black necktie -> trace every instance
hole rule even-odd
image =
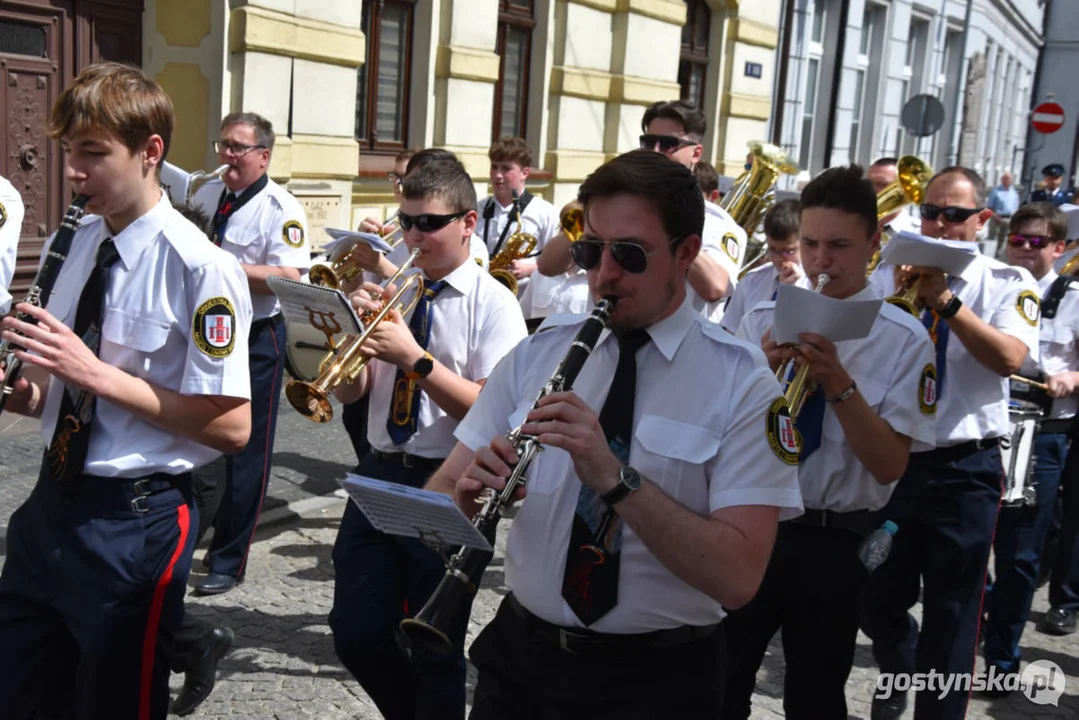
[[[404,370],[399,367],[396,372],[389,416],[387,420],[387,430],[395,446],[405,443],[417,430],[419,405],[422,392],[417,386],[417,381],[408,379]],[[427,351],[431,336],[430,307],[432,300],[448,285],[444,279],[427,285],[413,312],[409,325],[412,335],[423,350]]]
[[[94,412],[94,396],[83,390],[62,385],[63,391],[53,438],[46,452],[49,469],[54,477],[61,481],[70,481],[82,472],[87,458],[92,419]],[[97,253],[95,266],[86,282],[78,303],[73,330],[96,356],[99,350],[101,331],[101,319],[111,266],[119,259],[119,254],[111,238],[107,238],[100,246]]]
[[[216,211],[212,221],[212,241],[220,247],[224,238],[225,231],[229,218],[267,186],[269,180],[268,175],[263,174],[256,182],[246,189],[237,197],[235,193],[222,191]]]
[[[590,625],[612,609],[617,601],[622,523],[613,509],[607,506],[595,491],[582,483],[570,537],[562,589],[563,597],[583,624]],[[646,330],[632,330],[616,336],[619,346],[619,359],[610,389],[599,417],[600,423],[612,451],[624,465],[628,463],[632,437],[637,370],[635,353],[650,340]]]

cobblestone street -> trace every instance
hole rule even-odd
[[[326,618],[332,601],[333,573],[330,554],[344,500],[334,495],[335,481],[354,465],[353,451],[339,422],[319,426],[302,419],[283,402],[276,448],[274,473],[262,522],[251,556],[247,581],[229,594],[212,598],[188,598],[191,611],[234,629],[237,646],[220,664],[219,681],[213,694],[192,718],[275,718],[281,720],[301,718],[380,718],[377,710],[336,659]],[[1006,720],[1030,717],[1079,717],[1079,637],[1056,638],[1038,633],[1032,628],[1048,607],[1044,588],[1036,597],[1032,618],[1024,637],[1024,661],[1051,660],[1063,668],[1069,679],[1059,707],[1034,704],[1021,695],[990,701],[975,696],[967,718]],[[0,555],[8,516],[32,487],[41,450],[40,438],[25,425],[0,433]],[[782,718],[782,652],[777,639],[773,644],[758,677],[752,718]],[[850,717],[867,718],[876,675],[867,638],[860,636],[855,666],[847,686]],[[486,574],[470,623],[470,640],[490,620],[505,591],[499,553]],[[173,688],[178,690],[182,678],[174,675]],[[195,568],[200,568],[201,550],[196,553]]]

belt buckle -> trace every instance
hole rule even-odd
[[[411,455],[408,453],[402,453],[402,465],[407,468],[412,469],[416,468],[415,460],[415,456]]]
[[[558,634],[560,650],[574,654],[577,654],[577,651],[570,647],[570,641],[582,638],[583,636],[570,632],[563,628],[559,628]]]
[[[132,486],[135,496],[130,503],[130,507],[133,512],[144,514],[148,512],[147,498],[151,494],[149,488],[150,478],[142,478],[133,482]]]

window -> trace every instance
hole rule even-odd
[[[813,3],[812,18],[812,24],[811,41],[816,44],[823,43],[824,23],[824,16],[825,12],[824,5],[825,0],[817,0]]]
[[[493,127],[493,139],[505,136],[526,137],[531,39],[534,25],[533,12],[534,0],[499,0],[499,21],[496,52],[500,57],[499,79],[495,88]]]
[[[366,0],[363,7],[362,26],[367,40],[365,64],[359,69],[357,96],[356,137],[364,150],[378,154],[393,154],[407,146],[413,18],[416,0]]]
[[[819,69],[819,59],[811,58],[807,64],[806,96],[803,106],[799,164],[801,168],[808,169],[810,164],[815,108]]]
[[[708,60],[708,51],[711,16],[706,0],[685,0],[687,7],[687,19],[682,31],[682,37],[678,81],[681,88],[681,99],[691,103],[698,108],[704,108],[705,77]]]
[[[865,70],[859,69],[855,74],[854,98],[853,105],[850,135],[849,162],[853,164],[859,160],[859,145],[862,121]]]

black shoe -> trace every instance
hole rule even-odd
[[[203,581],[196,586],[196,592],[202,595],[213,595],[226,593],[231,590],[243,581],[243,578],[238,578],[220,573],[210,572]]]
[[[1060,636],[1071,634],[1076,630],[1076,612],[1057,607],[1051,607],[1044,617],[1039,629],[1042,633]]]
[[[887,699],[874,697],[872,701],[871,710],[871,720],[899,720],[906,708],[907,704],[907,699],[906,692],[894,691]]]
[[[189,669],[185,672],[185,682],[180,692],[171,705],[169,712],[178,715],[189,715],[212,693],[216,680],[217,663],[232,647],[235,635],[231,629],[223,627],[215,627],[213,631],[213,640],[210,649]]]

